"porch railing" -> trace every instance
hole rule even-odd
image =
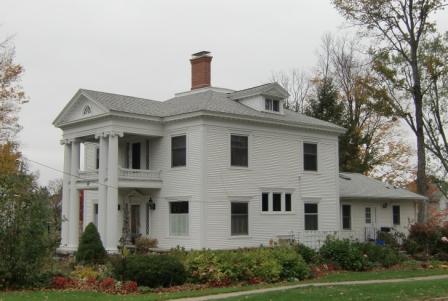
[[[135,169],[129,169],[120,167],[119,170],[119,177],[122,178],[140,180],[138,179],[151,180],[155,180],[160,181],[161,179],[160,175],[161,171],[159,170],[155,170]]]
[[[79,171],[79,176],[78,180],[81,181],[93,181],[98,180],[98,170],[82,170],[84,171]]]

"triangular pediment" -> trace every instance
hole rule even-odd
[[[97,116],[105,114],[109,112],[109,110],[93,99],[81,90],[79,90],[64,108],[58,116],[53,123],[57,127],[64,124],[79,121],[87,120]]]
[[[288,98],[289,94],[284,88],[277,84],[274,84],[264,91],[260,93],[267,96],[271,96],[280,99]]]

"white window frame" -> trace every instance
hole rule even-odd
[[[304,173],[313,174],[318,174],[319,172],[319,166],[320,158],[319,160],[320,154],[320,144],[318,141],[308,140],[304,140],[303,142],[302,140],[301,150],[301,154],[302,170]],[[304,150],[305,144],[315,144],[316,146],[316,153],[317,151],[316,158],[316,170],[305,170],[305,152]]]
[[[233,199],[229,201],[228,213],[229,211],[229,237],[233,239],[244,238],[249,238],[250,236],[251,231],[250,214],[250,202],[247,200],[241,200]],[[243,234],[237,235],[232,234],[232,203],[245,203],[247,206],[247,234]]]
[[[190,234],[190,219],[191,205],[190,201],[186,200],[170,200],[168,203],[168,220],[169,226],[168,224],[169,232],[169,236],[172,237],[188,237]],[[181,215],[179,214],[175,214],[171,213],[171,205],[172,203],[176,203],[178,202],[187,202],[188,204],[188,213],[186,214],[182,214],[183,216],[187,215],[186,228],[186,232],[184,233],[179,232],[175,233],[173,232],[172,227],[172,221],[173,215]]]
[[[228,167],[229,169],[242,170],[250,170],[252,165],[251,162],[252,137],[252,136],[251,132],[235,130],[230,130],[228,134],[227,151],[227,156]],[[233,166],[231,160],[231,150],[232,152],[231,139],[232,135],[239,136],[247,136],[248,138],[248,166]]]
[[[260,188],[259,200],[260,212],[263,215],[286,215],[295,214],[294,195],[294,189],[276,188]],[[273,211],[273,194],[278,192],[281,196],[280,203],[281,201],[281,211]],[[262,204],[262,196],[264,193],[268,194],[268,211],[263,211]],[[291,211],[286,211],[286,194],[291,194]]]
[[[189,150],[189,146],[188,148],[189,142],[189,138],[187,133],[183,132],[184,133],[179,133],[173,134],[169,136],[169,150],[170,158],[169,165],[171,169],[184,169],[188,167],[188,161],[189,155],[188,157]],[[179,137],[181,136],[185,136],[186,138],[186,145],[185,150],[186,148],[185,161],[185,165],[183,166],[173,166],[172,163],[173,158],[172,157],[172,138]]]
[[[341,227],[342,231],[352,231],[353,227],[353,208],[352,204],[345,203],[341,203],[340,208],[340,215]],[[350,206],[350,228],[344,228],[343,221],[343,206]]]
[[[264,111],[272,113],[281,114],[281,107],[282,105],[281,100],[274,97],[270,97],[266,96],[264,98],[264,107],[263,105]],[[278,111],[275,111],[274,108],[274,102],[277,102],[278,104]]]
[[[319,214],[319,203],[318,201],[308,200],[303,202],[303,227],[304,231],[319,231],[320,227],[319,225],[320,221]],[[305,223],[306,217],[307,215],[311,215],[314,216],[314,214],[317,218],[317,229],[313,230],[309,230],[305,229],[306,227],[306,221]],[[305,205],[308,204],[312,204],[317,206],[317,213],[306,213],[305,210]]]
[[[372,225],[372,208],[370,207],[365,207],[365,211],[364,209],[365,215],[365,224],[370,225]]]

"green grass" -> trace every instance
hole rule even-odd
[[[448,271],[439,268],[423,270],[419,269],[415,266],[410,265],[398,270],[388,270],[365,272],[343,272],[333,273],[320,278],[299,282],[254,285],[248,286],[241,286],[221,288],[213,288],[201,290],[159,294],[151,293],[139,295],[117,296],[93,292],[61,291],[27,291],[0,293],[0,301],[35,301],[46,300],[51,301],[90,300],[94,300],[98,301],[107,300],[144,301],[163,300],[186,297],[191,297],[239,291],[246,291],[261,288],[290,285],[301,283],[328,282],[335,282],[355,280],[390,279],[415,277],[448,274]],[[448,279],[444,281],[448,283]]]
[[[269,300],[284,301],[298,301],[302,300],[311,301],[330,300],[334,301],[357,300],[381,301],[386,300],[398,300],[402,301],[409,300],[421,300],[431,298],[448,296],[448,281],[446,280],[435,280],[404,283],[366,285],[339,286],[325,287],[315,287],[301,288],[268,293],[249,295],[234,298],[222,299],[228,301],[244,300],[255,301]]]

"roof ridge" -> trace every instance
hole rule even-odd
[[[128,95],[115,93],[108,92],[96,90],[87,89],[83,88],[78,89],[81,91],[89,92],[100,93],[104,94],[117,96],[126,97],[143,100],[146,101],[150,101],[162,103],[162,101],[160,101],[152,99],[140,97]]]
[[[276,83],[277,82],[271,82],[263,84],[262,84],[255,86],[240,90],[238,90],[227,94],[229,94],[236,93],[252,89],[257,88],[264,86],[265,86]]]

